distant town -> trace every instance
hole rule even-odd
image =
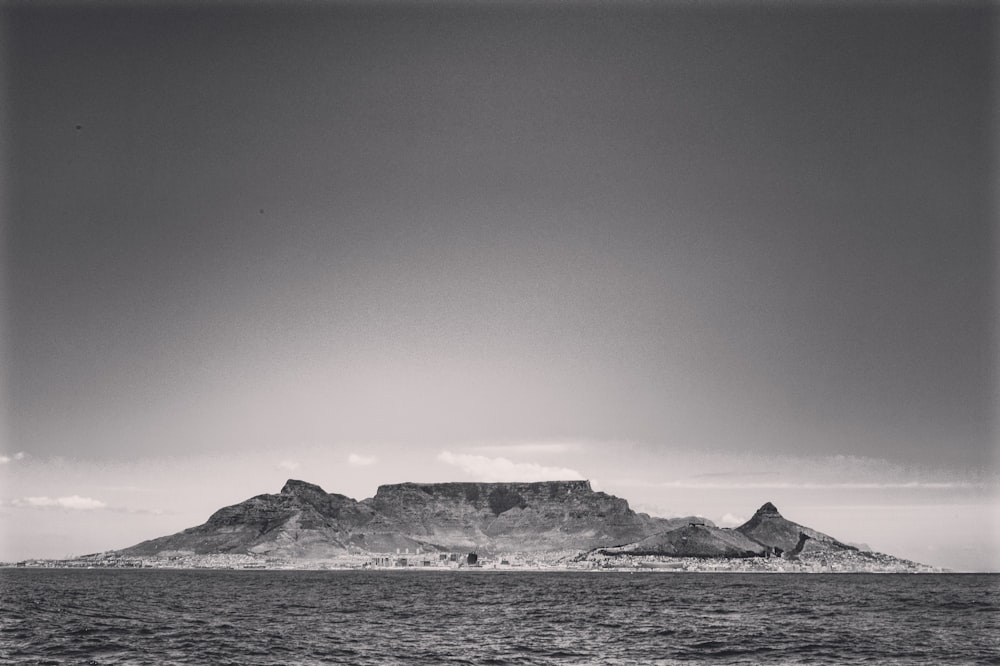
[[[172,555],[132,557],[113,551],[60,560],[30,559],[0,566],[21,568],[128,569],[295,570],[418,571],[590,571],[631,572],[644,571],[667,572],[798,573],[942,573],[946,570],[873,552],[851,551],[818,557],[807,557],[795,561],[780,557],[752,558],[689,557],[670,558],[654,555],[603,555],[598,552],[582,553],[576,551],[482,555],[475,552],[461,553],[423,552],[419,548],[410,553],[408,548],[392,553],[346,555],[316,560],[268,557],[248,554],[203,554],[179,553]]]

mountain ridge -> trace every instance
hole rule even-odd
[[[633,511],[626,500],[593,490],[588,480],[486,483],[482,482],[404,483],[380,485],[372,498],[356,500],[302,480],[289,479],[278,494],[262,494],[215,511],[204,524],[129,547],[120,552],[127,555],[158,555],[183,552],[199,554],[222,553],[243,553],[304,559],[420,548],[429,551],[481,550],[485,552],[581,550],[630,543],[702,518],[659,518]]]
[[[765,502],[749,520],[734,529],[736,531],[763,545],[770,547],[776,555],[801,551],[804,536],[815,541],[817,547],[835,551],[842,550],[858,550],[857,548],[844,543],[828,535],[784,518],[772,502]]]
[[[289,479],[277,494],[261,494],[215,511],[203,524],[116,551],[118,557],[178,560],[204,556],[250,557],[253,561],[305,562],[318,560],[389,561],[392,555],[420,553],[434,562],[433,554],[476,552],[488,556],[512,553],[595,567],[668,566],[706,570],[799,571],[925,571],[928,567],[881,553],[861,550],[814,529],[786,519],[771,502],[766,502],[743,525],[723,529],[698,516],[666,519],[635,512],[624,498],[593,490],[590,481],[398,483],[379,486],[374,496],[359,501],[302,480]]]

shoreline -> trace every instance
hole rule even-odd
[[[163,563],[123,564],[69,560],[33,560],[23,563],[0,563],[0,569],[114,570],[148,571],[153,570],[192,571],[311,571],[393,573],[453,573],[458,574],[497,573],[506,574],[529,573],[620,573],[691,574],[707,573],[722,574],[798,575],[835,574],[874,574],[881,575],[904,574],[989,574],[997,572],[963,572],[922,565],[856,568],[788,562],[771,566],[746,566],[742,561],[738,564],[723,561],[699,562],[665,562],[661,564],[637,564],[617,566],[581,566],[577,565],[517,566],[490,565],[484,566],[371,566],[308,560],[299,562],[243,565],[232,563]]]

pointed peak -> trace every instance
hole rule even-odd
[[[281,494],[286,495],[292,495],[301,494],[304,492],[321,493],[325,495],[326,493],[320,486],[300,480],[292,479],[288,479],[281,490]]]
[[[780,516],[781,515],[775,505],[770,502],[767,502],[759,508],[754,515],[760,516],[767,515],[771,515]]]

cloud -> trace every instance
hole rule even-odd
[[[108,507],[108,510],[120,513],[145,515],[160,516],[167,515],[169,512],[157,508],[151,509],[143,509],[123,507]]]
[[[667,518],[683,517],[681,513],[661,505],[653,503],[648,503],[641,502],[630,505],[635,512],[646,513],[652,516]]]
[[[564,453],[578,450],[582,448],[581,444],[574,442],[523,442],[516,443],[481,445],[470,447],[473,450],[481,452],[494,453],[519,453],[542,454]]]
[[[0,455],[0,464],[7,464],[14,461],[19,461],[25,458],[25,452],[17,452],[12,456]]]
[[[740,478],[754,476],[772,476],[776,473],[767,471],[745,472],[740,472],[724,471],[722,472],[709,472],[692,475],[690,478]]]
[[[370,466],[375,464],[378,462],[377,457],[360,455],[352,452],[348,457],[348,461],[349,465],[357,467]]]
[[[75,495],[62,497],[54,498],[43,496],[26,497],[18,499],[12,500],[11,504],[15,506],[35,508],[59,508],[73,510],[92,510],[109,508],[105,502],[96,499]]]
[[[518,481],[583,480],[584,476],[574,469],[545,466],[534,463],[516,463],[502,457],[491,458],[479,455],[463,454],[455,454],[449,451],[442,451],[437,457],[438,461],[457,467],[476,480],[486,482]]]
[[[733,527],[741,525],[746,522],[746,518],[735,516],[730,513],[726,513],[719,519],[718,524],[724,527]]]
[[[963,482],[931,482],[919,481],[897,482],[741,482],[724,483],[677,481],[654,484],[660,487],[673,488],[722,489],[800,489],[804,490],[821,489],[936,489],[981,488],[984,484]]]
[[[135,508],[109,505],[101,500],[76,495],[54,498],[43,496],[35,496],[19,498],[5,503],[10,506],[24,508],[47,509],[61,509],[86,511],[99,510],[119,513],[161,516],[170,513],[158,508],[151,509]],[[6,504],[0,500],[0,505]]]
[[[300,467],[300,463],[296,461],[288,460],[282,460],[277,466],[278,468],[290,471],[294,471]]]
[[[815,490],[832,489],[858,490],[871,489],[969,489],[990,487],[990,484],[971,482],[929,481],[883,482],[743,482],[739,481],[725,482],[682,480],[659,482],[648,482],[636,480],[622,480],[616,484],[634,487],[691,489],[780,489]]]

